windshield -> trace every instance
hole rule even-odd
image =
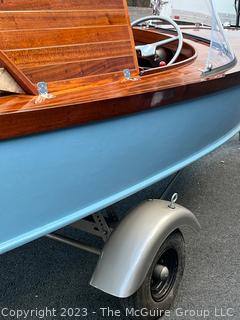
[[[182,26],[182,32],[192,32],[187,30],[186,25],[192,24],[192,27],[204,28],[204,32],[195,32],[193,33],[198,34],[209,40],[210,45],[209,52],[204,65],[202,67],[203,75],[222,73],[227,70],[235,64],[236,60],[235,56],[228,42],[222,23],[230,25],[234,18],[234,1],[228,0],[218,0],[216,3],[215,0],[180,0],[129,0],[129,5],[140,8],[130,10],[130,13],[135,19],[137,14],[141,16],[152,15],[169,16]],[[222,21],[219,16],[219,12],[222,19]]]

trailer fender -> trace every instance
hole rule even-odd
[[[150,200],[141,204],[127,215],[115,230],[103,249],[90,283],[93,287],[97,288],[107,293],[120,298],[126,298],[132,295],[139,289],[143,282],[158,250],[169,235],[176,230],[182,231],[182,228],[187,226],[196,231],[200,231],[200,226],[195,216],[187,209],[177,204],[171,205],[171,203],[163,200]]]

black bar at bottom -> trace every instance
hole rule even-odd
[[[236,26],[239,27],[240,27],[240,0],[238,0],[237,9],[237,13]]]

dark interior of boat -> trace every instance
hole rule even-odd
[[[171,60],[176,52],[178,44],[178,40],[169,43],[158,47],[154,55],[147,57],[142,57],[137,50],[138,62],[142,76],[146,73],[153,72],[159,72],[166,69],[173,68],[184,64],[189,63],[196,58],[196,52],[193,46],[186,41],[184,41],[181,51],[177,59],[174,64],[170,66],[168,65]],[[173,37],[172,32],[164,29],[158,33],[152,33],[150,29],[134,28],[133,31],[134,36],[135,46],[148,44],[155,43],[162,40]],[[160,64],[163,62],[163,65]]]

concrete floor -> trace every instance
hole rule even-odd
[[[214,319],[214,308],[234,308],[230,310],[234,315],[225,319],[240,319],[240,237],[239,233],[240,223],[240,144],[237,136],[221,148],[185,169],[181,176],[172,188],[171,193],[177,191],[179,195],[179,203],[188,207],[196,214],[202,226],[202,232],[197,236],[192,234],[187,249],[187,261],[185,274],[175,307],[176,308],[199,310],[205,309],[212,313],[207,319]],[[44,319],[62,319],[59,313],[62,307],[71,307],[88,308],[90,314],[84,319],[104,319],[98,309],[108,307],[119,310],[119,300],[90,287],[88,282],[97,260],[94,256],[43,238],[4,255],[0,257],[0,272],[1,276],[0,293],[0,312],[3,307],[17,309],[54,308],[58,310],[55,317],[44,317]],[[162,185],[158,184],[132,198],[125,201],[118,206],[117,210],[122,210],[143,198],[154,197],[160,194]],[[196,315],[184,317],[172,311],[170,319],[203,319],[203,316]],[[26,319],[40,319],[34,314]],[[0,319],[17,319],[14,317],[0,317]],[[127,318],[122,315],[120,319],[133,319],[131,316]],[[65,319],[74,319],[68,315]],[[120,317],[111,317],[112,320]],[[86,241],[88,236],[83,236]]]

